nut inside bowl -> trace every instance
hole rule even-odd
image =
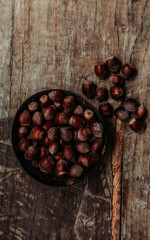
[[[44,184],[54,186],[66,186],[71,185],[83,179],[94,166],[100,164],[100,161],[104,154],[106,148],[107,136],[104,122],[100,113],[87,101],[80,96],[70,91],[55,89],[38,92],[27,99],[20,107],[15,116],[12,129],[12,143],[14,151],[24,170],[33,178]],[[54,91],[59,91],[60,95],[55,96]],[[70,134],[68,131],[69,128]]]

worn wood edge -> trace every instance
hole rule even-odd
[[[123,125],[121,121],[122,120],[117,119],[116,124],[115,134],[114,139],[114,146],[112,154],[112,159],[113,179],[113,190],[112,209],[112,239],[115,240],[119,240],[121,235],[121,197],[122,173],[122,164],[123,144]]]

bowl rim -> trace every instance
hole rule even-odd
[[[17,133],[16,128],[17,125],[19,125],[18,119],[21,112],[27,108],[28,103],[45,94],[48,94],[53,91],[60,91],[64,92],[65,95],[72,95],[77,98],[77,99],[80,103],[81,99],[83,103],[88,105],[90,109],[91,109],[95,112],[103,126],[104,130],[103,139],[104,142],[102,151],[100,155],[100,159],[99,160],[94,166],[87,170],[91,171],[94,167],[98,166],[102,160],[106,152],[107,148],[107,132],[106,123],[102,115],[94,106],[81,96],[71,91],[63,89],[59,89],[55,88],[57,89],[52,89],[44,90],[37,92],[26,99],[20,106],[16,112],[16,113],[13,120],[11,135],[11,140],[14,153],[22,168],[27,174],[35,180],[45,185],[56,187],[67,187],[78,183],[82,181],[83,178],[87,177],[88,174],[84,174],[75,181],[74,183],[66,185],[62,184],[53,184],[49,182],[43,181],[40,179],[39,179],[33,174],[29,171],[24,163],[24,161],[21,161],[20,156],[18,156],[18,153],[16,145],[16,138],[15,138]],[[49,176],[47,175],[43,175],[44,177]],[[17,136],[19,142],[19,138],[17,134]]]

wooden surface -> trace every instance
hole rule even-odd
[[[110,120],[108,125],[109,139],[108,149],[100,169],[91,173],[85,181],[68,188],[54,188],[42,185],[29,177],[22,169],[13,152],[11,144],[11,130],[12,120],[21,103],[28,97],[40,90],[55,88],[71,90],[81,95],[81,84],[85,79],[92,80],[100,86],[110,86],[109,80],[101,81],[94,75],[93,66],[98,61],[105,60],[107,56],[116,55],[125,63],[132,62],[138,70],[138,75],[134,80],[126,82],[127,96],[133,96],[150,110],[150,0],[117,0],[111,1],[99,0],[50,0],[0,0],[0,6],[0,140],[0,204],[1,208],[0,215],[0,239],[5,240],[15,239],[24,240],[85,240],[94,240],[111,239],[112,203],[112,169],[111,164],[115,118]],[[150,240],[150,153],[150,128],[149,115],[146,120],[147,126],[146,132],[139,136],[130,130],[127,123],[123,125],[123,164],[122,187],[121,230],[121,240]],[[90,101],[97,107],[98,103],[94,101]],[[117,104],[110,99],[113,104]]]

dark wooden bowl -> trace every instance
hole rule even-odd
[[[20,125],[18,120],[21,113],[23,111],[27,108],[27,106],[30,102],[34,100],[37,101],[43,94],[47,94],[52,91],[56,90],[63,91],[66,96],[68,95],[72,95],[76,98],[77,102],[81,105],[86,109],[88,108],[92,109],[95,113],[97,120],[97,121],[101,122],[104,128],[103,141],[103,149],[100,155],[100,159],[96,165],[100,164],[102,158],[105,152],[106,148],[107,139],[107,135],[104,121],[100,113],[96,110],[94,106],[93,106],[87,101],[80,96],[72,92],[64,90],[57,89],[53,89],[51,90],[47,90],[39,92],[33,95],[26,100],[20,107],[16,114],[13,122],[12,131],[12,145],[17,158],[25,171],[32,177],[42,183],[48,185],[56,187],[59,186],[66,186],[71,185],[81,180],[86,177],[91,168],[85,168],[84,174],[79,178],[75,179],[66,177],[59,177],[54,174],[52,175],[47,175],[41,172],[40,169],[36,168],[31,165],[30,161],[25,160],[24,155],[19,149],[19,142],[20,140],[18,136],[18,129]]]

